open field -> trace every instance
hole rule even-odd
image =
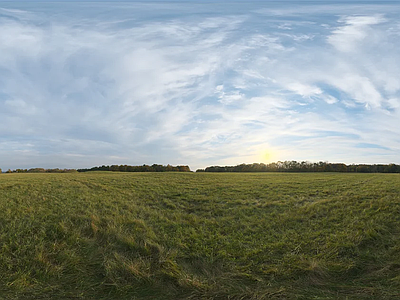
[[[0,299],[293,299],[400,299],[400,174],[280,173],[130,173],[93,172],[74,174],[0,174]]]

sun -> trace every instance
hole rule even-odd
[[[266,150],[262,155],[262,160],[269,163],[270,162],[273,160],[273,156],[274,156],[273,152],[269,150]]]
[[[258,152],[260,153],[257,156],[257,161],[261,162],[262,163],[269,163],[273,162],[277,155],[276,156],[276,151],[275,151],[272,149],[264,149]]]

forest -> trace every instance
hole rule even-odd
[[[140,166],[122,165],[110,165],[112,166],[105,165],[89,168],[91,169],[78,169],[77,172],[100,171],[104,171],[125,172],[191,172],[190,168],[186,165],[182,165],[174,166],[168,164],[167,166],[157,164],[149,165],[144,164]]]
[[[371,165],[367,164],[353,164],[347,165],[343,163],[316,162],[316,163],[305,161],[298,162],[296,161],[285,161],[283,162],[279,161],[268,164],[260,163],[246,164],[242,164],[234,166],[211,166],[204,169],[199,169],[195,172],[337,172],[360,173],[400,173],[400,165],[392,164],[375,164]]]

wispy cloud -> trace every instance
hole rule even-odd
[[[340,51],[347,52],[354,52],[361,48],[365,47],[364,42],[370,42],[371,38],[370,34],[374,34],[375,33],[371,26],[383,23],[385,20],[380,14],[375,16],[350,16],[342,18],[342,19],[338,21],[344,24],[340,27],[334,30],[332,34],[328,38],[328,42]]]

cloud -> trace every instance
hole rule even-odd
[[[353,52],[363,45],[363,41],[365,41],[367,36],[372,32],[373,33],[371,26],[383,23],[385,20],[381,15],[374,16],[352,16],[344,17],[338,21],[344,25],[339,28],[335,29],[332,33],[328,38],[328,42],[340,51],[347,52]]]
[[[322,90],[319,88],[315,86],[311,86],[302,84],[298,82],[296,82],[289,84],[287,87],[287,89],[296,93],[304,97],[310,97],[310,96],[322,94]]]
[[[256,3],[248,9],[238,2],[227,10],[217,4],[213,12],[205,5],[174,4],[170,6],[158,3],[120,3],[111,9],[108,3],[86,4],[67,4],[68,10],[63,14],[55,4],[38,5],[33,8],[8,4],[0,12],[0,152],[2,169],[22,167],[84,167],[101,164],[184,163],[196,168],[210,164],[252,162],[262,159],[267,151],[274,160],[297,159],[357,162],[357,156],[364,162],[398,162],[400,145],[396,124],[400,116],[399,39],[394,28],[398,21],[387,6],[356,6],[359,11],[354,16],[354,6],[325,5],[323,14],[315,14],[317,6],[300,6],[298,10],[279,5],[274,12],[258,9]],[[359,145],[376,144],[385,148],[364,149]]]

